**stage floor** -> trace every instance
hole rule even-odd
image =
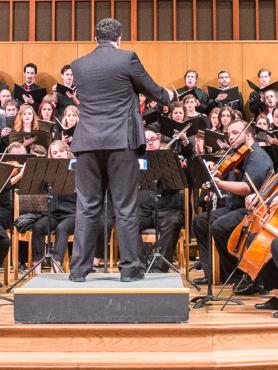
[[[222,302],[215,302],[200,309],[194,309],[191,304],[188,323],[178,324],[14,324],[13,305],[0,299],[0,335],[1,339],[0,354],[0,369],[28,368],[61,369],[133,369],[236,369],[258,369],[267,370],[278,369],[278,320],[271,317],[271,310],[256,310],[253,304],[266,301],[269,296],[251,296],[247,297],[237,297],[245,304],[239,306],[231,304],[221,311]],[[188,286],[190,290],[190,298],[200,294],[192,287]],[[228,296],[231,291],[231,285],[224,290],[224,295]],[[199,277],[201,273],[193,273],[190,278]],[[11,297],[5,294],[5,290],[1,287],[0,294]],[[201,294],[206,294],[206,287],[202,287]],[[217,293],[220,288],[214,287],[213,292]]]
[[[243,302],[245,304],[238,306],[239,305],[229,304],[224,311],[221,311],[222,302],[213,302],[200,309],[193,309],[193,304],[190,304],[190,311],[189,320],[186,325],[194,326],[203,325],[217,325],[234,324],[238,325],[245,324],[278,324],[278,319],[272,319],[270,310],[258,310],[254,308],[255,303],[261,303],[266,301],[271,295],[261,296],[256,295],[252,296],[232,297]],[[0,318],[0,325],[9,325],[14,324],[13,315],[13,305],[0,299],[0,307],[1,311]],[[201,292],[197,292],[197,290],[188,283],[186,287],[190,288],[190,299],[200,295],[205,295],[206,293],[207,286],[201,286]],[[6,287],[0,287],[0,295],[12,298],[14,294],[6,294]],[[231,292],[232,287],[228,285],[221,296],[228,297]],[[190,275],[192,279],[201,276],[200,272],[195,272]],[[221,287],[213,287],[213,293],[216,295]],[[37,283],[36,281],[28,283],[28,286],[35,287]],[[120,287],[122,283],[113,280],[114,285]],[[73,284],[76,287],[83,283],[72,283],[69,282],[72,287]],[[108,279],[102,283],[106,286],[110,279]],[[162,281],[165,280],[165,274],[162,274]],[[2,281],[2,275],[0,272],[0,281]],[[135,282],[140,286],[141,282]],[[90,284],[94,285],[93,280]]]

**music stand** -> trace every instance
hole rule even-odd
[[[178,273],[181,272],[161,254],[161,248],[158,244],[159,234],[159,227],[158,222],[159,216],[158,203],[161,196],[161,191],[166,190],[182,190],[187,186],[187,182],[177,154],[170,149],[166,149],[164,150],[151,150],[147,151],[144,160],[147,160],[147,168],[142,168],[140,172],[140,188],[143,189],[154,192],[156,225],[155,230],[155,252],[152,256],[152,259],[146,271],[148,274],[157,258],[160,258],[171,268]],[[185,279],[199,291],[201,289],[192,281],[188,278]]]
[[[212,199],[210,195],[207,204],[207,215],[208,237],[208,284],[207,295],[194,297],[191,301],[194,305],[193,308],[197,309],[202,307],[209,302],[222,301],[226,301],[227,299],[218,295],[214,296],[212,292],[212,242],[211,221]],[[218,187],[214,179],[214,177],[209,168],[208,164],[205,159],[202,158],[201,161],[203,168],[208,179],[208,182],[210,186],[210,191],[217,195],[217,199],[223,199],[225,196]],[[239,301],[231,300],[231,302],[239,305],[244,304]]]
[[[15,283],[6,291],[9,292],[30,274],[38,266],[45,260],[49,261],[54,271],[55,271],[54,266],[62,273],[64,272],[54,259],[51,249],[51,227],[50,222],[51,210],[51,206],[53,195],[70,195],[74,193],[75,185],[75,171],[69,169],[70,159],[39,158],[32,158],[27,160],[23,177],[19,184],[19,195],[43,195],[47,194],[47,205],[48,227],[47,239],[45,255],[33,266]]]
[[[9,182],[12,176],[12,173],[15,167],[12,165],[5,163],[0,162],[0,194]],[[1,295],[0,294],[0,299],[10,302],[14,303],[13,299],[8,298]],[[13,226],[11,222],[10,227],[10,235],[12,235],[12,230]]]

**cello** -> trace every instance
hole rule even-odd
[[[245,253],[239,263],[238,268],[249,275],[254,281],[260,272],[267,263],[272,257],[270,247],[272,240],[278,237],[278,203],[277,203],[270,206],[269,210],[261,221],[262,225],[261,231],[258,233]],[[275,194],[276,198],[278,194],[278,190],[276,190]]]
[[[278,174],[271,174],[266,180],[262,186],[259,192],[259,196],[256,196],[252,202],[250,207],[253,209],[252,213],[246,215],[242,221],[233,231],[229,239],[227,248],[230,254],[239,260],[246,250],[249,239],[250,236],[256,234],[261,230],[262,226],[261,220],[265,217],[265,215],[268,211],[270,202],[273,198],[273,194],[277,191],[278,181]]]

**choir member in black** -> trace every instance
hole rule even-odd
[[[12,98],[11,93],[8,89],[2,89],[0,92],[0,116],[4,116],[5,115],[5,111],[4,106],[6,102]]]
[[[64,86],[71,88],[71,89],[75,91],[72,93],[68,91],[67,90],[66,94],[62,94],[58,92],[56,92],[56,84],[53,88],[55,99],[57,104],[58,118],[62,119],[65,110],[67,106],[72,105],[79,105],[79,101],[77,96],[76,94],[73,76],[72,72],[71,67],[70,65],[64,65],[61,70],[61,77]]]
[[[11,131],[11,127],[7,127],[7,117],[16,117],[18,110],[16,101],[12,99],[11,99],[6,102],[5,102],[4,106],[5,116],[4,115],[1,121],[0,136],[0,152],[3,152],[5,149],[9,144],[9,135]]]
[[[225,180],[214,177],[217,184],[221,191],[227,193],[225,200],[225,206],[211,211],[211,218],[212,223],[211,227],[212,233],[220,258],[221,270],[221,280],[224,282],[237,265],[237,259],[229,254],[227,250],[227,244],[230,236],[235,227],[241,222],[247,211],[245,207],[245,196],[249,195],[252,191],[251,185],[250,185],[246,175],[248,173],[256,187],[260,188],[264,181],[269,171],[273,168],[272,162],[267,154],[255,142],[253,133],[251,127],[242,133],[242,131],[248,124],[243,121],[233,121],[228,128],[229,143],[233,146],[235,150],[245,144],[253,149],[235,171],[230,171]],[[208,236],[207,213],[205,212],[196,216],[193,223],[194,232],[196,236],[198,248],[200,252],[200,258],[205,274],[205,278],[195,279],[196,283],[205,285],[208,281]],[[259,292],[264,291],[262,287],[258,285],[257,288]],[[238,273],[233,277],[237,280],[239,278]]]
[[[265,111],[264,94],[256,91],[252,91],[249,96],[249,108],[250,112],[254,114],[255,118],[256,118],[258,114]],[[271,76],[271,71],[265,68],[261,68],[258,72],[257,76],[259,80],[260,86],[258,87],[263,88],[270,84]]]
[[[33,63],[29,63],[24,66],[24,75],[25,81],[23,85],[21,85],[27,92],[33,90],[38,89],[41,87],[40,86],[36,84],[36,82],[37,66]],[[35,111],[37,111],[39,104],[34,101],[33,97],[27,94],[24,94],[23,97],[24,103],[30,105],[34,108]]]
[[[179,191],[163,191],[158,202],[158,218],[159,234],[160,234],[158,243],[162,254],[168,261],[172,263],[176,246],[183,223],[184,218],[183,213],[183,199]],[[155,206],[155,200],[152,192],[145,190],[140,190],[138,195],[139,211],[139,227],[141,233],[145,230],[156,227]],[[146,129],[145,133],[147,148],[147,150],[160,150],[160,134]],[[164,262],[157,259],[152,268],[152,272],[160,273],[161,272],[168,272],[169,266]]]
[[[271,157],[273,161],[274,165],[275,172],[277,172],[278,170],[278,138],[276,137],[272,137],[268,135],[268,141],[271,146]],[[273,118],[272,129],[278,130],[278,109],[277,107],[273,109],[272,114]]]
[[[59,265],[63,262],[64,256],[68,243],[68,235],[73,234],[75,225],[76,207],[76,194],[60,196],[54,196],[52,203],[52,207],[50,219],[51,231],[55,231],[55,249],[54,258]],[[48,216],[43,216],[33,225],[32,232],[32,238],[33,260],[35,265],[44,255],[45,243],[45,237],[48,231]],[[67,144],[58,140],[51,143],[48,150],[48,158],[54,158],[66,159],[72,157]],[[36,273],[41,273],[41,266],[36,267]]]
[[[266,90],[264,94],[265,108],[263,112],[264,113],[266,114],[271,124],[273,123],[273,114],[272,114],[274,110],[277,106],[278,100],[278,92],[277,92],[274,90]]]
[[[27,136],[33,131],[39,130],[39,128],[37,116],[34,110],[31,105],[23,104],[25,105],[21,105],[17,116],[14,123],[14,128],[11,133],[10,136],[10,142],[12,137],[13,132],[21,132],[26,133]],[[28,147],[36,141],[36,136],[28,138],[24,137],[23,142],[24,146]],[[19,140],[14,140],[17,141]]]
[[[222,108],[226,104],[230,106],[233,110],[238,110],[243,113],[244,109],[244,105],[243,98],[241,92],[239,95],[239,100],[228,103],[223,103],[227,97],[225,90],[231,88],[230,84],[231,80],[229,72],[223,70],[218,73],[218,78],[219,88],[223,90],[223,94],[222,91],[214,100],[210,98],[208,110],[210,110],[209,111],[216,106]]]
[[[208,119],[209,117],[210,130],[215,131],[217,131],[222,132],[223,128],[223,126],[219,119],[220,108],[216,107],[215,108],[214,107],[210,113]]]
[[[67,130],[74,127],[78,124],[79,120],[79,111],[77,107],[73,105],[68,105],[70,106],[67,106],[64,112],[64,116],[61,123],[62,123],[63,129],[62,128],[57,126],[56,129],[55,135],[55,139],[61,139],[64,143],[65,141],[69,146],[72,140],[73,134],[69,135],[67,132]]]
[[[50,122],[54,122],[55,118],[55,109],[54,105],[50,102],[44,101],[43,100],[39,107],[38,112],[38,118],[41,120]]]
[[[270,129],[270,123],[268,117],[263,113],[261,113],[257,116],[256,121],[256,127],[258,127],[266,131]],[[267,134],[263,132],[260,132],[255,136],[256,140],[261,147],[269,145],[268,140]]]
[[[10,193],[9,193],[11,186],[16,184],[22,177],[22,170],[13,176],[9,184],[5,187],[0,195],[0,265],[3,265],[4,259],[7,254],[9,249],[10,243],[6,230],[11,227],[11,220],[10,197]],[[12,143],[8,148],[7,152],[11,154],[26,154],[26,149],[22,144],[18,143]]]
[[[178,89],[178,94],[180,94],[186,91],[193,89],[198,97],[198,101],[197,105],[196,110],[201,113],[206,113],[207,111],[208,106],[209,102],[209,98],[206,92],[195,85],[197,85],[198,77],[198,73],[195,69],[190,69],[185,72],[184,79],[185,85],[182,89]]]

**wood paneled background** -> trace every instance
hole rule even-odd
[[[130,41],[166,40],[170,41],[183,40],[278,40],[278,0],[28,0],[0,0],[0,41],[87,41],[94,40],[94,26],[100,19],[111,16],[117,18],[123,25],[123,40]]]
[[[177,88],[183,86],[183,74],[189,68],[195,68],[199,73],[199,86],[204,88],[208,85],[217,85],[217,73],[222,69],[228,70],[232,78],[232,85],[238,85],[242,91],[246,100],[250,92],[246,79],[257,82],[257,72],[262,66],[272,70],[272,80],[278,80],[277,62],[278,58],[278,46],[275,41],[263,42],[191,42],[122,42],[122,48],[136,51],[147,70],[157,82],[167,87],[171,87],[172,82]],[[60,70],[62,66],[83,55],[87,54],[95,47],[95,43],[85,42],[80,43],[74,42],[62,42],[58,43],[36,42],[0,43],[0,81],[5,81],[12,89],[14,83],[23,83],[23,66],[29,62],[34,62],[38,67],[37,81],[39,85],[46,86],[51,92],[51,87],[60,77]]]

